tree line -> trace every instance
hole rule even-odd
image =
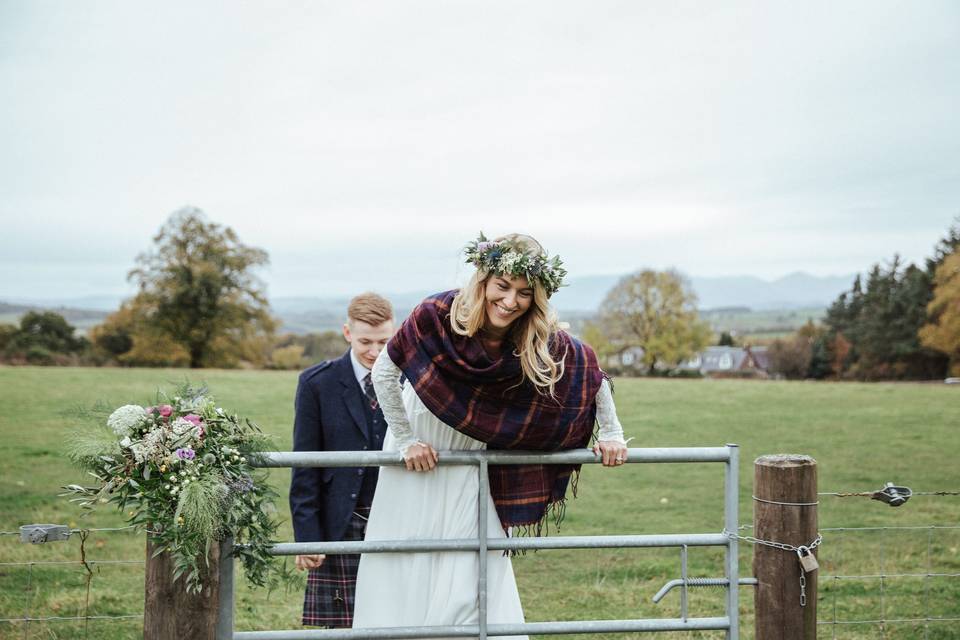
[[[154,238],[151,248],[138,256],[128,278],[137,285],[137,293],[91,331],[89,339],[76,337],[73,327],[55,312],[28,312],[18,326],[0,325],[0,357],[11,363],[186,367],[236,367],[298,369],[342,353],[347,347],[339,331],[300,335],[276,333],[280,322],[271,315],[264,285],[254,273],[269,262],[266,251],[243,244],[232,229],[209,221],[200,209],[187,208],[174,212]],[[790,378],[891,379],[927,379],[960,374],[960,216],[923,266],[903,265],[898,255],[886,266],[875,264],[864,279],[860,277],[829,308],[822,324],[809,322],[792,336],[769,344],[770,372]],[[686,279],[675,271],[643,270],[622,278],[606,295],[595,318],[583,325],[582,337],[605,358],[639,346],[641,364],[647,375],[672,372],[717,339],[709,325],[698,316],[696,296]],[[718,344],[734,344],[731,335],[720,335]]]
[[[264,285],[254,272],[269,263],[266,251],[243,244],[233,229],[209,221],[201,210],[186,207],[172,214],[154,238],[151,248],[137,257],[135,267],[127,276],[137,287],[137,293],[91,330],[89,339],[74,337],[75,330],[56,312],[29,312],[22,317],[19,326],[0,325],[0,357],[14,364],[174,367],[302,368],[317,361],[340,355],[347,347],[341,335],[333,331],[303,336],[277,335],[278,320],[271,315]]]
[[[960,216],[921,266],[912,263],[905,265],[897,254],[886,265],[874,264],[865,277],[856,276],[849,290],[843,293],[831,304],[821,325],[809,323],[790,338],[776,341],[771,347],[771,365],[789,378],[880,380],[936,379],[949,375],[960,376]]]

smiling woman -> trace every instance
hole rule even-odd
[[[469,539],[478,536],[477,509],[487,510],[488,537],[504,538],[513,526],[539,534],[545,518],[560,515],[574,466],[534,465],[489,468],[489,493],[478,500],[479,484],[475,468],[437,465],[442,450],[518,449],[548,451],[586,447],[596,420],[602,425],[594,450],[608,467],[622,466],[628,454],[607,381],[591,348],[560,330],[549,300],[567,274],[558,258],[549,259],[542,246],[531,237],[515,234],[489,241],[482,236],[467,247],[466,260],[478,269],[462,291],[450,291],[428,298],[418,306],[376,360],[372,377],[389,429],[383,449],[402,455],[406,468],[382,467],[367,526],[366,539]],[[478,623],[477,558],[473,552],[406,554],[368,554],[360,558],[354,628],[418,625],[465,625]],[[495,551],[488,556],[488,618],[491,623],[523,622],[523,613],[510,559]],[[400,373],[408,380],[401,390]]]

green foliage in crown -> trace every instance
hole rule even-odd
[[[466,263],[474,265],[478,269],[499,274],[506,274],[517,277],[521,276],[526,277],[531,284],[536,281],[542,285],[548,296],[552,296],[563,284],[563,279],[567,273],[559,256],[549,257],[545,255],[530,255],[524,252],[522,248],[507,241],[490,241],[481,232],[478,238],[468,244],[465,250]]]

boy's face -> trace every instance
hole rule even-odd
[[[343,335],[350,345],[354,355],[363,366],[370,369],[381,351],[394,333],[393,321],[389,320],[375,326],[359,320],[351,320],[343,326]]]

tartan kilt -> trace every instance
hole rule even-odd
[[[327,555],[324,562],[319,568],[310,570],[308,575],[303,607],[302,625],[307,626],[351,628],[353,618],[356,581],[360,554]],[[358,507],[351,517],[343,538],[344,541],[356,541],[363,540],[370,507],[364,508]]]

